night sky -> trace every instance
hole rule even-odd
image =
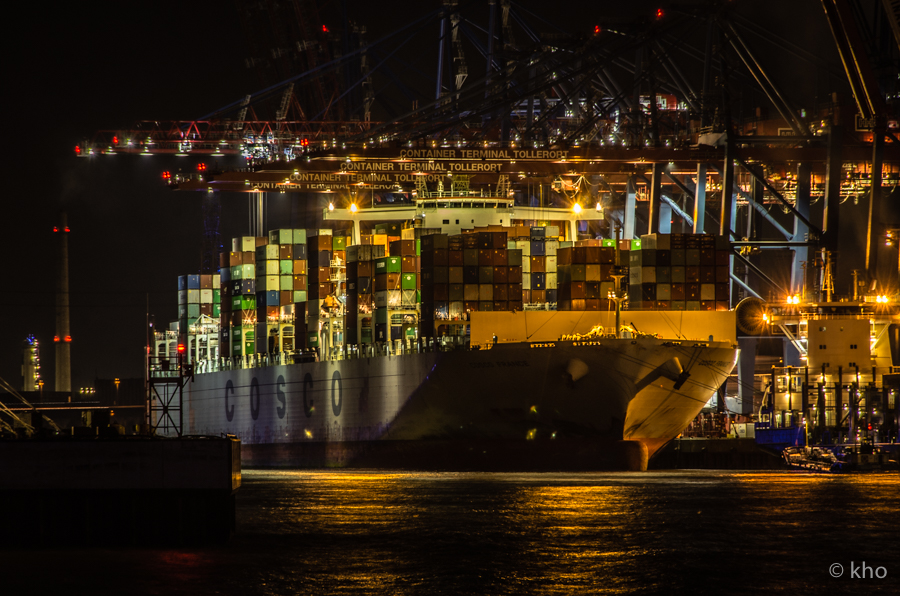
[[[141,377],[147,299],[160,327],[176,317],[176,276],[200,270],[200,195],[168,191],[161,182],[162,170],[192,169],[197,158],[122,156],[88,159],[75,158],[74,147],[96,130],[124,126],[135,120],[162,118],[191,119],[200,117],[261,88],[260,82],[242,63],[246,54],[237,13],[231,2],[149,2],[96,2],[54,5],[27,3],[18,6],[25,13],[7,28],[3,42],[7,60],[4,152],[6,189],[0,225],[3,307],[0,311],[0,377],[20,388],[23,342],[28,334],[35,334],[42,345],[42,374],[51,389],[54,377],[55,289],[57,244],[52,230],[60,209],[66,209],[72,231],[69,237],[73,390],[93,384],[93,378]],[[369,39],[393,29],[432,6],[410,1],[391,8],[379,3],[354,8],[353,17],[370,28]],[[584,27],[592,11],[655,11],[656,2],[629,2],[627,8],[603,8],[604,3],[568,3],[546,16],[566,27]],[[812,14],[808,22],[779,18],[776,27],[792,27],[794,42],[822,44],[824,20],[817,0],[799,0]],[[246,197],[223,196],[223,242],[246,231]],[[436,56],[436,40],[423,53]],[[547,3],[522,3],[544,11]],[[781,4],[749,2],[753,7]]]

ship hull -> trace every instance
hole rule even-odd
[[[489,350],[433,352],[230,370],[196,375],[185,391],[187,431],[193,434],[233,434],[241,438],[245,466],[313,467],[334,466],[434,469],[643,469],[654,452],[681,432],[730,373],[737,353],[729,343],[680,344],[654,339],[606,339],[594,341],[501,344]]]

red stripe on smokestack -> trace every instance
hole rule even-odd
[[[71,356],[70,351],[71,345],[69,301],[68,260],[67,240],[69,231],[66,215],[63,211],[60,215],[60,224],[54,231],[62,230],[62,233],[58,233],[59,247],[59,274],[57,286],[56,307],[56,337],[64,339],[55,343],[56,359],[55,392],[71,392]]]

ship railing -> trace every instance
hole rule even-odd
[[[321,360],[332,361],[379,357],[389,357],[423,353],[448,352],[464,349],[486,349],[490,346],[480,347],[471,347],[462,337],[449,336],[435,339],[419,338],[421,339],[394,340],[369,344],[349,344],[329,349],[325,355],[320,357],[320,352],[314,349],[286,351],[274,353],[262,353],[225,357],[206,361],[205,369],[196,372],[212,372],[316,362]]]

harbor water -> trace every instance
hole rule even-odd
[[[64,593],[69,594],[263,594],[755,594],[763,590],[787,594],[900,594],[900,533],[897,528],[900,505],[900,474],[834,475],[779,472],[661,471],[644,473],[512,474],[246,470],[238,496],[237,533],[226,546],[169,548],[16,549],[7,537],[0,553],[6,594]]]

